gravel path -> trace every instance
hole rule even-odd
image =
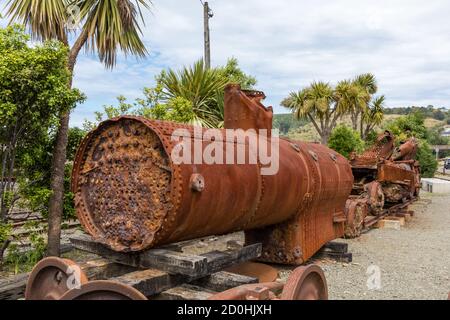
[[[366,299],[429,299],[442,300],[447,299],[450,288],[450,195],[433,195],[424,193],[421,200],[410,207],[415,213],[414,218],[400,230],[380,229],[374,229],[364,234],[360,238],[349,240],[339,239],[335,241],[348,243],[349,251],[353,253],[353,262],[348,264],[325,260],[315,261],[324,269],[328,285],[330,299],[335,300]],[[206,250],[221,249],[230,240],[243,242],[243,233],[236,233],[222,237],[211,237],[190,248],[189,252],[194,253]],[[380,271],[381,286],[380,290],[369,290],[367,286],[368,275],[367,270],[370,265],[378,266]],[[69,254],[71,258],[79,262],[92,257],[75,250]],[[292,268],[278,265],[280,278],[286,279]]]
[[[422,200],[410,207],[415,213],[413,218],[402,230],[374,229],[357,239],[347,240],[337,240],[349,243],[349,251],[353,253],[353,263],[347,264],[328,262],[321,263],[327,278],[330,299],[432,299],[441,300],[446,299],[450,290],[450,195],[441,196],[437,195],[423,194]],[[367,281],[370,276],[366,274],[367,268],[373,264],[378,266],[381,273],[381,290],[368,290]],[[427,199],[433,200],[430,204],[425,203]]]

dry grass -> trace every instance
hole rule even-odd
[[[291,139],[309,142],[316,142],[320,141],[320,137],[313,125],[310,123],[298,128],[290,131],[287,136]],[[425,119],[425,124],[426,128],[433,128],[439,126],[443,126],[445,123],[442,121],[431,118]],[[380,126],[376,127],[376,130],[380,130],[383,128],[385,128],[388,123],[403,116],[401,115],[385,115],[384,121]],[[350,116],[346,116],[339,120],[337,125],[344,124],[350,127],[352,125]]]

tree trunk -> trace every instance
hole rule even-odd
[[[69,109],[60,116],[60,124],[56,139],[56,144],[54,148],[51,173],[51,182],[50,182],[52,193],[49,204],[48,229],[48,237],[47,256],[60,256],[60,248],[61,226],[63,213],[64,191],[64,183],[66,156],[66,152],[68,140],[68,136],[70,115]],[[71,78],[68,85],[72,89],[73,73],[74,69],[79,52],[86,42],[88,37],[86,30],[84,30],[74,44],[69,54],[68,61],[68,68],[71,73]]]
[[[360,128],[360,137],[362,137],[364,132],[363,133],[364,123],[363,115],[361,115]]]
[[[357,128],[357,116],[356,111],[353,111],[351,114],[352,126],[353,130],[355,130],[356,132]]]
[[[1,244],[0,251],[0,270],[1,270],[3,265],[4,255],[7,249],[12,241],[12,240],[13,239],[9,238],[5,240],[4,243]]]
[[[373,126],[369,124],[367,124],[363,134],[362,139],[365,141],[367,138],[369,134],[373,128]]]
[[[7,170],[6,172],[7,165],[7,161],[9,156],[10,150],[10,143],[4,150],[3,154],[1,155],[3,156],[2,163],[2,169],[0,177],[0,217],[1,221],[0,222],[6,222],[7,219],[6,214],[6,210],[4,210],[5,204],[6,182],[6,178]]]
[[[60,245],[61,227],[63,210],[64,190],[64,177],[66,157],[66,152],[68,139],[69,117],[69,110],[60,117],[60,126],[57,135],[53,155],[51,177],[51,188],[52,192],[49,205],[48,228],[48,241],[47,256],[60,256]]]
[[[329,139],[331,134],[330,130],[325,129],[322,131],[321,138],[321,144],[327,146],[328,144]]]
[[[6,171],[6,162],[8,158],[9,154],[9,147],[7,147],[3,154],[2,169],[2,173],[0,176],[1,181],[0,182],[0,222],[6,222],[6,215],[4,210],[3,209],[5,200],[6,184],[6,175],[5,177]]]

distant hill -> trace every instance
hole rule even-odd
[[[407,107],[385,108],[385,114],[400,115],[405,115],[417,112],[421,114],[426,118],[434,119],[439,121],[443,121],[450,118],[450,110],[445,108],[436,108],[432,105],[425,107],[419,107],[415,106]]]
[[[274,117],[274,127],[280,131],[280,135],[287,136],[292,139],[306,141],[315,142],[320,141],[320,138],[310,121],[306,120],[296,120],[293,114],[276,114]],[[450,120],[450,113],[448,118],[446,116],[443,120],[439,120],[432,117],[426,117],[425,122],[425,126],[428,128],[433,128],[445,126],[449,118]],[[385,118],[380,128],[385,127],[387,123],[394,120],[399,117],[403,116],[405,114],[393,114],[390,112],[385,113]],[[346,124],[347,126],[351,126],[351,121],[349,115],[338,122],[340,124]],[[410,107],[410,113],[413,112]]]

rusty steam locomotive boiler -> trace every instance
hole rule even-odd
[[[278,138],[271,135],[273,111],[261,103],[265,96],[262,92],[242,91],[238,85],[228,85],[225,90],[225,129],[212,130],[174,123],[129,116],[119,117],[102,123],[83,140],[74,162],[72,184],[77,215],[84,229],[95,239],[116,251],[127,252],[140,251],[165,244],[206,236],[245,231],[247,243],[263,243],[262,261],[301,265],[330,240],[343,236],[345,217],[344,207],[352,189],[353,177],[349,161],[334,151],[319,144],[298,142],[279,138],[279,148],[271,147],[271,153],[278,156],[277,172],[270,174],[261,173],[269,165],[251,148],[249,130],[259,133],[270,130],[259,142],[272,146]],[[180,141],[184,141],[182,146],[198,146],[203,153],[213,150],[224,158],[236,160],[235,150],[245,150],[246,158],[255,157],[257,161],[231,164],[197,162],[195,149],[180,148]],[[178,154],[192,158],[192,163],[175,162],[173,155]],[[232,136],[227,129],[235,129]]]

